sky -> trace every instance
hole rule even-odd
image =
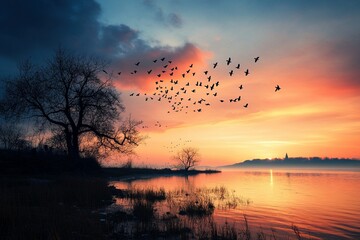
[[[19,62],[26,59],[41,63],[53,55],[54,51],[60,46],[75,52],[99,56],[109,63],[106,72],[111,75],[115,86],[120,92],[126,108],[125,117],[130,114],[133,118],[144,121],[139,130],[147,139],[136,150],[137,155],[132,157],[135,164],[165,166],[172,166],[172,156],[183,147],[197,147],[201,156],[201,165],[208,166],[226,165],[254,158],[269,158],[302,156],[337,157],[360,158],[360,28],[360,2],[356,0],[296,0],[292,1],[278,0],[271,1],[243,0],[226,1],[204,0],[136,0],[132,1],[102,0],[25,1],[15,0],[5,0],[0,2],[0,77],[4,78],[15,73]],[[108,162],[116,162],[119,156],[113,156]],[[232,61],[228,66],[226,60],[230,57]],[[244,75],[247,68],[250,75]],[[281,89],[275,92],[277,84]],[[101,78],[109,77],[104,73]],[[260,57],[256,63],[254,57]],[[218,61],[217,68],[212,67]]]

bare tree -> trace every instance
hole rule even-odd
[[[23,63],[19,68],[18,76],[6,82],[5,96],[2,102],[4,111],[10,115],[17,117],[27,117],[34,120],[37,125],[52,133],[55,141],[64,141],[68,155],[70,159],[78,159],[85,147],[91,145],[96,148],[102,153],[115,150],[124,153],[130,153],[139,143],[142,139],[137,129],[141,122],[134,120],[130,117],[123,122],[119,121],[124,109],[119,93],[114,87],[108,74],[104,74],[107,79],[101,79],[97,76],[104,71],[105,63],[95,58],[82,56],[76,56],[61,49],[43,66],[36,66],[28,62]]]
[[[199,151],[197,148],[189,147],[181,149],[174,157],[173,155],[173,159],[176,163],[176,167],[187,171],[191,168],[197,165],[200,160],[200,156]]]

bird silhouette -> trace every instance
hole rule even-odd
[[[279,85],[278,84],[275,88],[275,92],[280,90],[281,89]]]
[[[109,73],[105,70],[101,70],[106,74],[107,74]]]
[[[188,65],[188,69],[183,69],[175,64],[170,66],[173,61],[169,61],[164,57],[151,60],[149,61],[155,63],[159,61],[164,62],[160,71],[155,74],[153,69],[142,69],[140,68],[147,65],[142,60],[134,61],[135,66],[137,66],[136,70],[132,71],[131,74],[140,73],[143,71],[150,76],[159,79],[153,82],[154,86],[154,92],[147,94],[154,96],[149,96],[145,93],[131,93],[130,96],[141,96],[137,98],[147,102],[153,100],[163,101],[169,103],[168,113],[184,112],[182,113],[200,112],[205,111],[206,110],[192,105],[201,105],[212,106],[213,104],[208,100],[212,99],[223,103],[228,101],[232,103],[240,102],[242,96],[226,99],[214,99],[222,95],[221,88],[217,88],[220,84],[220,79],[216,79],[218,75],[215,71],[214,73],[212,82],[211,71],[204,69],[203,71],[206,76],[202,79],[204,75],[200,75],[193,71],[195,64],[192,63]],[[232,63],[232,56],[225,60],[227,65],[234,64],[233,69],[228,69],[228,74],[232,77],[240,67],[240,63]],[[213,70],[219,66],[218,62],[213,62],[212,64]],[[244,68],[244,75],[248,76],[250,73],[249,69]],[[281,89],[279,85],[275,85],[275,93]],[[245,108],[247,108],[249,103],[245,103],[241,105]],[[237,86],[241,91],[244,85],[241,84]],[[259,61],[259,57],[254,57],[255,62]],[[167,80],[166,76],[171,76],[171,79]],[[108,74],[104,68],[103,73]],[[178,69],[183,72],[176,73]],[[173,76],[178,79],[176,80],[172,79]],[[119,70],[118,75],[122,74]],[[154,72],[154,76],[150,74]],[[184,82],[180,80],[180,78],[184,80]],[[166,78],[161,78],[163,75]],[[204,98],[197,98],[202,96]],[[203,86],[206,89],[202,89]]]
[[[231,62],[231,58],[229,56],[228,60],[226,60],[228,66]]]

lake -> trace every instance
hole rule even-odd
[[[232,224],[242,229],[245,222],[244,217],[245,215],[252,232],[262,232],[269,236],[273,234],[279,239],[291,239],[295,238],[292,226],[296,226],[300,231],[302,237],[313,239],[360,239],[360,172],[350,171],[301,170],[288,170],[264,169],[258,170],[248,169],[246,170],[230,170],[215,174],[200,174],[195,176],[183,177],[177,176],[140,179],[129,182],[115,181],[111,183],[117,188],[121,189],[136,188],[151,188],[156,189],[161,187],[168,191],[182,189],[188,193],[200,188],[226,187],[231,193],[244,201],[235,208],[216,208],[213,214],[214,220],[220,224]]]

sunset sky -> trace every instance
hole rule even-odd
[[[94,54],[107,60],[110,64],[106,70],[112,76],[116,87],[121,93],[126,109],[124,117],[131,113],[133,118],[143,121],[140,131],[148,138],[136,151],[138,155],[133,157],[135,164],[171,166],[171,156],[184,146],[198,147],[202,158],[201,165],[214,166],[230,164],[248,159],[284,157],[287,152],[290,157],[305,156],[360,158],[360,1],[355,0],[339,1],[329,0],[261,1],[239,0],[230,1],[200,0],[143,0],[133,1],[101,0],[33,1],[5,0],[0,3],[0,76],[4,77],[16,73],[16,63],[27,58],[40,63],[53,54],[57,47],[62,46],[80,53]],[[219,82],[212,91],[203,86]],[[167,88],[167,97],[173,96],[170,104],[166,98],[161,96]],[[280,91],[275,92],[275,85],[282,87]],[[184,99],[173,109],[172,104],[180,102],[180,98]],[[230,56],[232,61],[228,66],[226,61]],[[202,82],[203,87],[197,87],[196,82]],[[251,73],[247,76],[243,73],[247,69]],[[240,96],[242,100],[229,102]],[[201,98],[206,99],[201,104],[197,103]],[[254,57],[260,57],[255,64]],[[213,68],[215,61],[219,65]],[[228,73],[233,70],[233,77]],[[211,75],[211,82],[206,78]],[[99,77],[107,77],[105,73]],[[177,84],[171,83],[172,78]],[[240,69],[235,68],[240,63]]]

